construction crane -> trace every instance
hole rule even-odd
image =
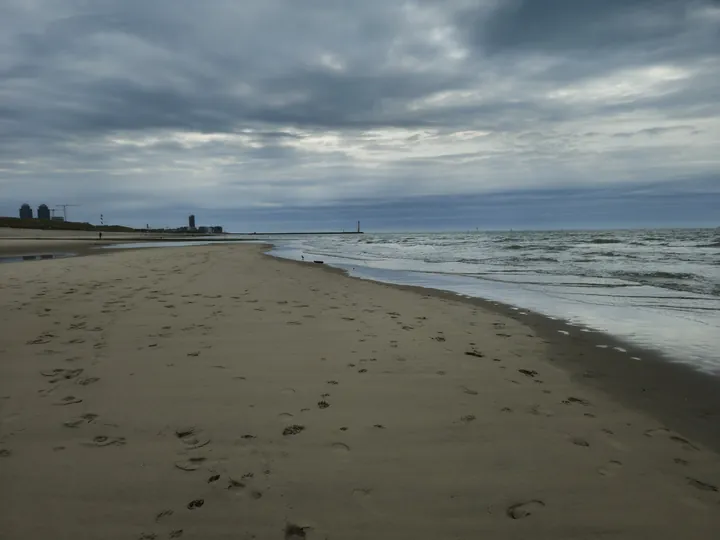
[[[66,222],[67,220],[67,208],[70,207],[81,206],[77,204],[59,204],[61,205],[56,205],[56,208],[62,208],[63,210],[63,218]]]

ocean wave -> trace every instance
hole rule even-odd
[[[696,279],[699,277],[694,274],[690,273],[661,271],[647,272],[639,272],[619,271],[612,274],[617,277],[636,279],[656,279],[679,280],[683,281],[688,280]]]
[[[589,240],[588,244],[589,243],[594,244],[617,244],[624,243],[624,241],[616,239],[604,238],[596,238]]]
[[[526,257],[528,258],[523,258],[524,261],[535,262],[547,262],[554,263],[559,262],[558,259],[547,257]]]
[[[584,255],[595,257],[602,257],[621,258],[634,259],[638,257],[625,253],[616,252],[608,251],[595,251],[593,252],[588,252]]]
[[[696,247],[707,248],[720,248],[720,241],[716,241],[718,242],[713,242],[708,244],[704,244],[696,245]]]

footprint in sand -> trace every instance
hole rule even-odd
[[[546,409],[540,405],[533,405],[528,408],[528,413],[538,416],[553,417],[554,413],[550,410]]]
[[[157,522],[166,517],[168,517],[174,514],[174,511],[170,509],[159,512],[156,516],[155,519],[156,523]]]
[[[56,337],[55,335],[49,332],[45,332],[33,340],[27,342],[27,344],[45,344],[49,343],[52,339]]]
[[[77,404],[82,403],[83,400],[74,396],[70,395],[63,398],[59,401],[54,403],[54,405],[59,406],[63,406]]]
[[[82,415],[74,420],[68,421],[63,423],[64,426],[70,428],[76,428],[83,424],[87,424],[91,423],[98,418],[98,414],[88,413],[83,415]]]
[[[284,437],[285,436],[296,435],[300,433],[305,430],[305,426],[301,425],[294,424],[285,428],[282,433]]]
[[[622,466],[621,462],[617,460],[610,460],[606,465],[599,468],[598,472],[601,476],[610,477],[616,475]]]
[[[512,519],[521,519],[529,517],[540,510],[545,507],[545,502],[537,499],[515,504],[507,508],[506,513],[507,516]]]
[[[126,444],[126,439],[123,437],[110,437],[101,435],[95,437],[89,442],[83,443],[84,446],[97,447],[118,446],[122,446]]]
[[[0,448],[0,458],[6,458],[11,456],[12,454],[11,450],[10,450],[6,448]]]
[[[190,510],[201,508],[204,504],[205,503],[204,499],[196,499],[192,501],[191,501],[187,504],[187,508]]]
[[[247,486],[245,484],[239,481],[233,479],[229,479],[228,482],[227,490],[238,490],[243,489]]]
[[[652,438],[660,436],[666,437],[670,440],[682,444],[686,450],[698,450],[698,447],[693,444],[688,440],[676,434],[665,428],[658,428],[645,431],[645,436]]]
[[[686,477],[688,482],[691,486],[703,491],[718,492],[718,488],[714,485],[704,482],[698,480],[690,477]]]
[[[87,378],[82,378],[77,380],[77,384],[81,385],[82,386],[86,386],[94,383],[99,381],[101,379],[98,377],[85,377]]]
[[[40,371],[41,375],[54,378],[49,382],[53,383],[57,382],[63,379],[69,380],[77,377],[83,372],[83,368],[73,369],[56,368],[48,371]]]
[[[562,401],[562,403],[567,405],[576,403],[585,406],[589,406],[590,402],[581,398],[572,397],[568,397],[567,399]]]
[[[570,439],[570,443],[571,442],[575,445],[583,447],[589,447],[590,445],[588,441],[584,439],[578,437],[574,437]]]
[[[350,447],[347,444],[339,442],[331,443],[331,447],[333,450],[345,453],[350,451]]]
[[[202,456],[195,456],[189,458],[177,461],[174,464],[175,467],[181,470],[189,472],[193,472],[198,470],[203,466],[207,459]]]
[[[203,447],[210,443],[210,438],[197,428],[189,427],[175,430],[176,437],[189,449],[195,449]]]

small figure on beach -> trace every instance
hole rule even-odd
[[[99,240],[102,240],[103,233],[101,232],[99,232]]]
[[[304,255],[301,255],[301,256],[302,261],[306,260],[304,259]]]

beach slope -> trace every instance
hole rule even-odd
[[[520,321],[462,301],[354,279],[316,267],[270,259],[256,246],[232,245],[141,250],[61,260],[5,264],[0,267],[0,499],[0,538],[11,540],[90,538],[277,539],[601,538],[714,539],[720,534],[720,461],[717,454],[654,419],[578,382],[552,361],[547,342]]]

